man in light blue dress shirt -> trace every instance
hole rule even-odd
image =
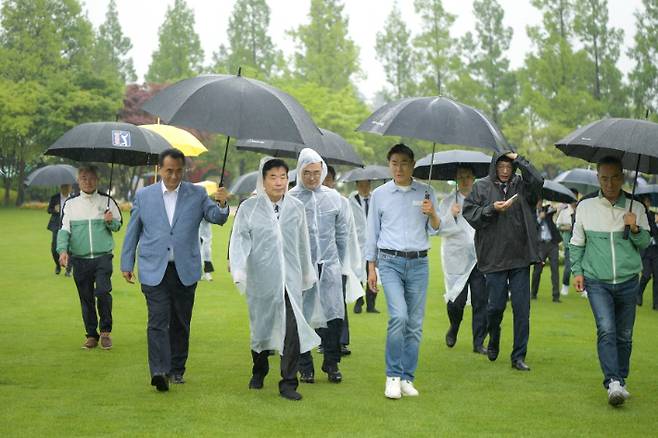
[[[386,297],[389,317],[386,346],[386,378],[385,397],[398,400],[402,395],[415,397],[419,394],[413,385],[418,359],[428,282],[428,264],[429,235],[437,234],[440,223],[435,195],[430,186],[413,180],[412,175],[415,163],[413,150],[403,144],[397,144],[389,150],[387,157],[393,180],[379,187],[372,193],[368,218],[366,249],[366,259],[368,263],[368,285],[373,290],[377,291],[377,265]]]

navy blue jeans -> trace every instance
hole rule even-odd
[[[511,356],[512,362],[519,360],[525,360],[529,335],[530,291],[530,268],[526,267],[485,274],[486,287],[489,298],[487,307],[488,329],[490,340],[498,344],[500,338],[501,326],[509,292],[511,297],[514,325],[514,341]]]
[[[636,275],[633,279],[617,284],[606,283],[590,278],[585,278],[585,286],[588,293],[588,300],[593,312],[597,328],[597,348],[600,365],[604,375],[604,385],[606,389],[610,380],[616,380],[625,386],[625,380],[628,376],[632,346],[632,335],[636,311],[636,299],[638,291],[638,279]]]

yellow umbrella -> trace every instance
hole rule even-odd
[[[156,124],[151,124],[147,125],[141,125],[141,127],[148,129],[159,134],[163,137],[175,148],[183,152],[186,156],[195,157],[207,151],[207,148],[193,135],[187,131],[170,125]]]
[[[194,184],[205,188],[209,196],[212,196],[218,189],[218,185],[215,181],[205,180]]]

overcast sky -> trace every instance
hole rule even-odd
[[[385,85],[385,75],[381,64],[377,61],[374,49],[376,34],[382,28],[395,0],[344,0],[345,12],[349,18],[349,34],[360,48],[360,63],[366,77],[357,81],[358,88],[368,99],[372,99],[375,93]],[[167,6],[173,4],[175,0],[117,0],[119,16],[124,33],[131,39],[133,46],[131,53],[140,83],[151,63],[151,55],[158,45],[158,29],[163,21]],[[226,28],[235,0],[187,0],[187,4],[195,11],[196,26],[208,65],[214,51],[223,43],[227,43]],[[309,21],[310,0],[267,0],[271,10],[270,35],[277,46],[289,57],[294,51],[294,42],[285,32]],[[525,26],[541,23],[541,16],[528,0],[499,0],[505,10],[505,24],[513,28],[514,34],[508,55],[513,68],[522,65],[525,53],[531,49]],[[611,25],[624,29],[625,47],[632,47],[635,24],[633,12],[641,7],[641,0],[609,0],[610,17]],[[458,17],[451,30],[452,36],[459,36],[474,28],[474,19],[472,13],[472,0],[444,0],[444,8]],[[109,0],[85,0],[89,18],[96,28],[103,22]],[[403,17],[414,33],[420,28],[420,21],[413,9],[413,0],[398,0]],[[632,65],[624,50],[618,66],[625,72],[629,71]]]

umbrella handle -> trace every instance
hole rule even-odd
[[[638,172],[639,170],[639,166],[640,162],[641,154],[638,154],[638,156],[636,166],[636,172],[634,176],[634,179],[631,199],[629,208],[629,212],[632,212],[633,203],[636,189]],[[623,238],[624,240],[628,240],[629,239],[630,231],[630,225],[625,225],[623,234]]]

